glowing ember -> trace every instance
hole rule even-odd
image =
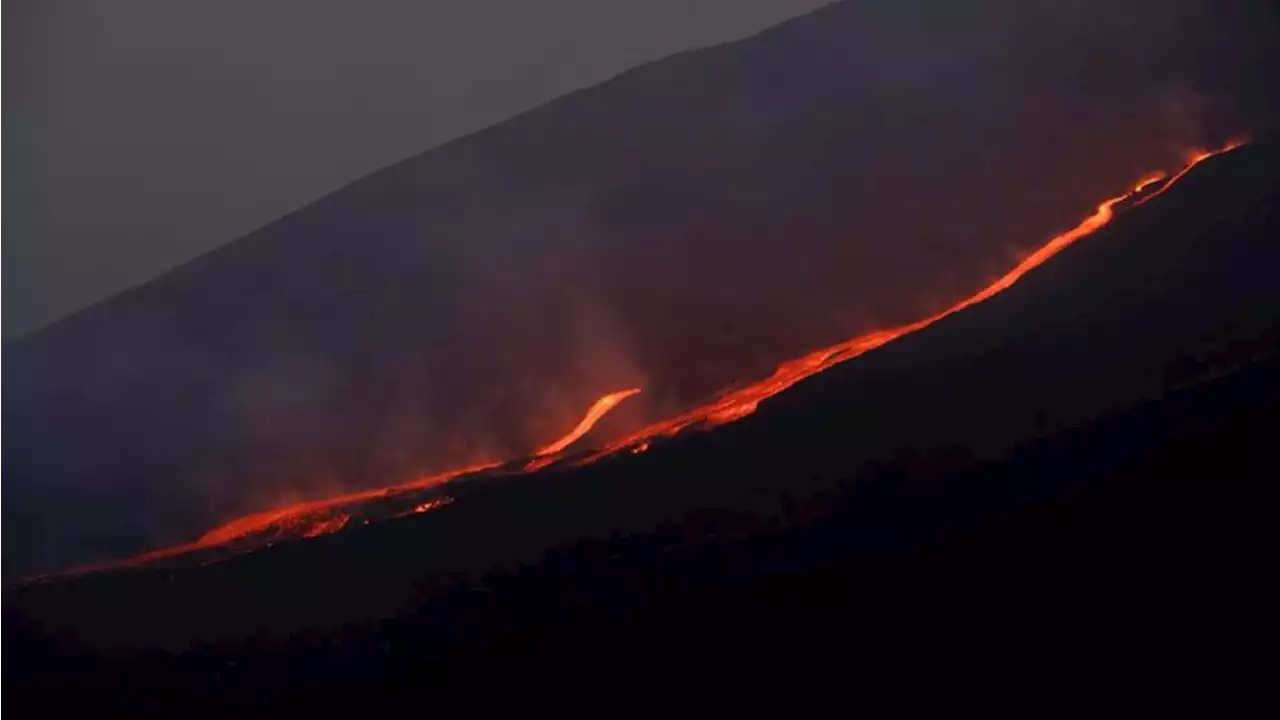
[[[350,522],[350,515],[336,510],[373,499],[389,497],[396,494],[430,488],[460,476],[498,467],[498,463],[486,463],[436,474],[398,485],[352,493],[322,500],[305,502],[242,517],[207,532],[195,541],[159,549],[121,561],[114,561],[77,568],[74,572],[88,572],[116,567],[144,565],[156,561],[193,552],[218,548],[232,550],[236,544],[244,544],[249,549],[288,539],[311,538],[341,530]]]
[[[454,498],[447,496],[444,496],[422,503],[416,506],[406,514],[418,514],[428,512],[443,506],[448,505],[454,502]]]
[[[329,519],[310,524],[303,534],[303,538],[310,538],[341,531],[350,522],[350,516],[345,514],[339,514]]]
[[[1173,184],[1197,165],[1205,160],[1237,148],[1243,145],[1243,141],[1237,140],[1229,143],[1221,148],[1214,150],[1195,150],[1190,153],[1185,166],[1153,193],[1142,198],[1135,202],[1135,206],[1140,206],[1159,196],[1169,189]]]
[[[858,356],[983,301],[1012,286],[1028,272],[1041,265],[1068,246],[1111,222],[1116,204],[1141,195],[1134,205],[1143,205],[1162,194],[1200,162],[1243,145],[1237,141],[1215,150],[1192,152],[1187,165],[1171,177],[1159,172],[1145,177],[1129,191],[1103,201],[1092,214],[1075,227],[1049,240],[1005,275],[973,295],[932,316],[895,328],[875,331],[783,363],[767,379],[724,393],[706,404],[654,424],[611,443],[575,463],[581,466],[617,452],[640,453],[648,449],[654,439],[673,436],[686,430],[712,428],[752,415],[760,402],[825,369]],[[209,531],[192,543],[157,550],[125,561],[80,568],[80,572],[124,565],[140,565],[164,558],[209,548],[250,549],[285,539],[314,537],[339,531],[350,522],[350,514],[340,511],[358,503],[442,484],[457,477],[495,468],[500,463],[488,463],[454,470],[396,486],[353,493],[329,499],[301,503],[240,518]],[[588,433],[603,416],[627,398],[642,391],[638,387],[604,395],[589,408],[584,418],[566,436],[537,450],[521,471],[530,473],[561,459],[560,453]],[[417,505],[406,514],[426,512],[454,501],[452,497],[441,497]],[[1153,193],[1141,194],[1156,182],[1162,183]]]

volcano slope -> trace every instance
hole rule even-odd
[[[471,705],[613,691],[666,698],[687,692],[749,707],[766,695],[845,698],[885,676],[984,675],[1002,683],[1069,678],[1075,691],[1116,675],[1133,691],[1135,666],[1168,684],[1231,682],[1237,691],[1260,677],[1249,659],[1264,651],[1275,594],[1267,580],[1277,506],[1274,431],[1280,424],[1280,297],[1274,282],[1280,256],[1280,152],[1272,138],[1205,162],[1152,202],[1118,208],[1117,218],[993,298],[793,386],[738,422],[582,467],[457,484],[454,503],[429,513],[284,545],[210,565],[128,569],[8,589],[4,600],[8,690],[44,698],[172,707],[278,701],[329,707],[344,698],[366,708],[385,702]]]
[[[374,173],[210,254],[4,348],[5,579],[126,556],[187,540],[234,518],[293,502],[379,487],[457,467],[523,456],[566,432],[595,398],[627,387],[644,389],[602,421],[640,426],[702,401],[727,384],[759,377],[787,358],[877,328],[915,320],[948,304],[1151,168],[1176,167],[1186,146],[1258,126],[1274,104],[1275,83],[1257,67],[1279,47],[1272,10],[1243,12],[1213,0],[1146,0],[1121,4],[1096,0],[986,0],[965,8],[930,0],[861,0],[834,5],[743,41],[669,57]]]

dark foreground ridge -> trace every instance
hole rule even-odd
[[[1233,687],[1232,698],[1260,681],[1276,597],[1268,582],[1277,506],[1274,429],[1280,425],[1280,294],[1273,289],[1279,249],[1277,147],[1266,138],[1202,165],[1154,202],[1131,208],[998,297],[797,385],[738,423],[586,468],[460,485],[454,503],[430,514],[274,548],[214,565],[116,572],[5,591],[6,685],[12,699],[162,709],[282,702],[333,710],[343,700],[360,707],[510,704],[611,693],[612,702],[702,696],[723,708],[752,707],[762,699],[846,699],[877,688],[880,677],[911,678],[932,687],[936,678],[965,678],[1006,688],[1051,682],[1077,692],[1109,683],[1134,692],[1150,677],[1164,690]]]

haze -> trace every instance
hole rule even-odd
[[[688,48],[730,41],[825,4],[825,0],[548,0],[536,3],[508,0],[250,2],[197,3],[149,0],[104,3],[30,0],[6,4],[4,129],[6,142],[4,337],[20,336],[210,250],[387,164],[491,124],[632,67]]]

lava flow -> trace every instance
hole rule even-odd
[[[208,531],[192,542],[162,548],[120,561],[111,561],[77,568],[71,572],[80,573],[126,566],[137,566],[172,557],[201,551],[221,549],[233,552],[239,544],[251,549],[284,540],[315,537],[340,531],[350,524],[354,506],[376,499],[388,499],[430,489],[463,475],[477,473],[496,467],[500,463],[483,463],[428,476],[397,485],[357,492],[315,501],[307,501],[242,517]],[[453,501],[449,498],[418,503],[408,514],[428,511]]]
[[[808,377],[916,331],[996,295],[1076,241],[1111,222],[1117,204],[1138,197],[1133,206],[1142,205],[1162,194],[1200,162],[1242,146],[1243,142],[1233,142],[1218,149],[1191,153],[1185,166],[1172,176],[1161,173],[1150,174],[1126,192],[1107,199],[1077,226],[1054,237],[996,281],[976,293],[931,316],[894,328],[871,332],[783,363],[767,378],[723,394],[708,403],[648,426],[575,460],[576,467],[616,453],[638,453],[646,451],[655,439],[674,436],[686,430],[712,428],[753,414],[759,403]],[[442,473],[405,484],[303,503],[243,517],[207,532],[194,542],[153,551],[124,561],[80,568],[79,572],[125,565],[138,565],[199,550],[221,549],[230,552],[254,549],[281,540],[313,537],[342,530],[372,500],[401,498],[416,503],[401,515],[428,511],[452,502],[452,498],[422,499],[411,492],[435,487],[455,478],[497,468],[501,463],[487,463]],[[607,394],[596,401],[576,427],[560,439],[537,450],[519,469],[508,472],[531,473],[563,458],[562,452],[589,432],[603,416],[627,398],[640,392],[639,387]],[[1156,191],[1146,190],[1159,182]]]
[[[751,385],[723,394],[709,403],[652,425],[610,444],[581,460],[578,464],[586,464],[620,451],[643,452],[655,438],[670,437],[690,428],[711,428],[742,418],[754,412],[760,402],[829,367],[856,357],[983,301],[1010,287],[1028,272],[1042,264],[1071,244],[1107,224],[1114,217],[1114,207],[1125,200],[1141,196],[1135,205],[1140,205],[1161,194],[1199,163],[1242,146],[1244,141],[1233,141],[1220,148],[1189,153],[1186,165],[1171,177],[1160,171],[1149,174],[1127,191],[1102,202],[1093,213],[1073,228],[1054,237],[1004,275],[980,291],[929,317],[895,328],[871,332],[844,342],[818,350],[780,365],[771,376]],[[1144,195],[1145,190],[1157,183],[1162,183],[1155,191]]]
[[[1216,150],[1199,150],[1191,153],[1185,166],[1177,173],[1166,181],[1160,188],[1136,201],[1134,206],[1140,206],[1163,194],[1167,190],[1178,180],[1200,163],[1210,158],[1238,148],[1245,143],[1240,140],[1235,140]]]
[[[524,469],[535,470],[555,461],[559,453],[588,433],[602,417],[627,398],[641,392],[641,388],[632,388],[607,394],[594,402],[577,426],[562,438],[539,449],[534,454],[534,458]]]

